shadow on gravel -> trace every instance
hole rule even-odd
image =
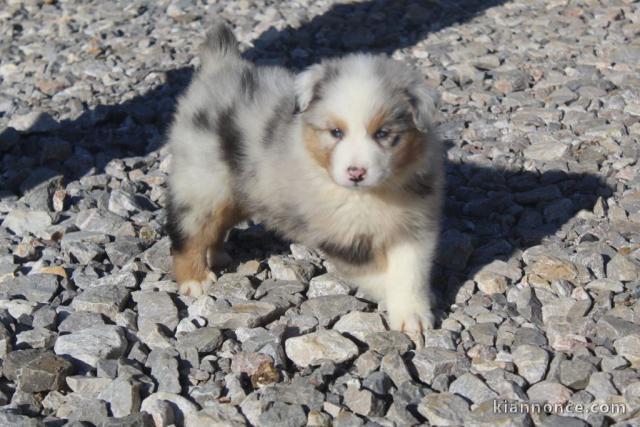
[[[12,195],[22,195],[55,176],[63,176],[67,182],[91,173],[102,173],[109,162],[124,158],[142,156],[162,146],[164,133],[170,121],[176,99],[189,83],[194,69],[185,67],[173,70],[165,70],[166,82],[148,93],[117,105],[103,105],[82,114],[79,118],[58,123],[47,116],[41,117],[27,131],[18,132],[11,128],[3,130],[0,134],[0,199]],[[276,64],[299,70],[324,58],[352,52],[391,53],[395,50],[415,45],[429,33],[469,19],[490,7],[504,3],[504,0],[374,0],[334,5],[331,9],[296,28],[288,27],[282,30],[269,29],[253,41],[254,46],[243,52],[246,58],[260,64]]]
[[[438,259],[440,265],[434,273],[441,297],[448,305],[460,285],[478,269],[497,259],[506,259],[516,250],[526,248],[555,233],[581,209],[592,209],[598,195],[608,195],[610,191],[597,176],[550,171],[539,174],[531,172],[509,171],[467,164],[450,162],[447,166],[447,185],[448,191],[444,224]],[[101,174],[117,163],[116,170],[127,160],[131,163],[162,146],[164,133],[170,120],[177,97],[189,83],[193,71],[190,67],[166,71],[166,83],[144,95],[117,105],[103,105],[81,115],[78,119],[57,123],[45,117],[35,123],[28,131],[18,132],[10,128],[0,133],[0,198],[22,196],[33,191],[52,191],[62,176],[67,182],[92,174]],[[493,6],[503,4],[504,0],[377,0],[335,5],[327,12],[296,28],[271,29],[263,33],[243,55],[259,64],[277,64],[299,69],[325,58],[357,51],[387,53],[416,44],[430,32],[465,21]],[[240,231],[239,240],[248,238],[246,233]],[[145,183],[137,182],[144,190]]]
[[[608,198],[614,190],[600,176],[587,173],[571,173],[558,170],[549,170],[542,173],[492,168],[465,163],[456,163],[448,161],[446,165],[447,175],[446,181],[447,189],[442,228],[432,282],[439,304],[440,317],[454,302],[461,287],[482,269],[504,275],[509,282],[509,270],[506,265],[496,261],[508,261],[516,251],[523,251],[535,245],[578,239],[582,241],[598,241],[591,233],[589,226],[577,227],[569,231],[569,223],[581,210],[592,211],[599,197]],[[507,302],[503,293],[497,293],[486,299],[481,305],[488,307],[500,306],[507,309]],[[519,275],[511,280],[516,281]]]

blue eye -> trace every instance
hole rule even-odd
[[[381,128],[374,134],[374,138],[377,140],[385,139],[389,134],[389,131],[383,128]]]
[[[337,139],[341,139],[344,135],[342,130],[338,128],[333,128],[335,129],[330,130],[331,135],[335,138]]]

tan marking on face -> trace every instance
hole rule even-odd
[[[209,268],[207,264],[207,249],[215,253],[221,251],[227,230],[242,220],[245,216],[237,205],[232,202],[227,202],[215,207],[210,214],[203,222],[197,234],[188,237],[181,251],[173,253],[173,269],[176,281],[180,284],[189,281],[203,282],[208,278]]]
[[[327,130],[329,131],[333,129],[339,129],[346,135],[348,132],[348,127],[346,122],[340,118],[338,117],[332,116],[329,120],[329,125]]]
[[[402,139],[394,149],[393,167],[395,171],[405,169],[423,157],[426,143],[424,134],[415,129],[413,129],[404,133],[401,137]]]
[[[327,171],[329,171],[331,166],[331,160],[332,148],[329,148],[322,144],[319,133],[327,131],[316,129],[306,124],[304,125],[303,136],[304,142],[307,149],[318,164]]]
[[[379,129],[383,127],[383,126],[387,120],[387,112],[383,110],[380,110],[370,119],[366,127],[368,135],[374,135]]]

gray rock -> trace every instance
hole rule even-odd
[[[316,267],[310,262],[302,260],[295,260],[280,256],[273,256],[269,258],[268,263],[273,278],[277,280],[294,281],[305,283],[309,283],[309,280],[313,277],[316,270]]]
[[[122,417],[118,417],[110,418],[106,419],[99,427],[149,427],[154,426],[153,418],[147,413],[143,412],[144,413],[137,413]]]
[[[156,392],[144,399],[139,410],[149,413],[153,418],[156,425],[169,425],[173,422],[177,425],[185,425],[185,421],[196,414],[199,408],[193,403],[187,399],[177,394],[165,392]]]
[[[377,370],[381,367],[382,356],[378,353],[372,350],[368,350],[362,354],[354,361],[354,365],[356,372],[359,377],[365,377]]]
[[[128,300],[130,292],[128,289],[115,285],[105,285],[87,289],[74,298],[71,306],[78,311],[84,311],[102,314],[114,321],[118,313],[124,309]]]
[[[109,211],[126,218],[130,213],[145,209],[144,208],[135,196],[123,190],[116,189],[110,192],[108,206]]]
[[[380,416],[384,415],[384,402],[375,396],[371,391],[364,389],[359,389],[355,386],[349,386],[343,396],[345,405],[352,411],[357,414],[369,417],[370,416]]]
[[[171,244],[169,238],[163,238],[141,254],[141,258],[146,264],[150,266],[152,270],[164,273],[170,273],[172,269],[170,249]]]
[[[562,143],[548,141],[550,142],[539,142],[528,147],[523,152],[524,156],[533,160],[544,161],[550,161],[562,159],[567,152],[569,147]]]
[[[250,280],[245,276],[237,274],[225,274],[219,278],[215,284],[209,289],[208,294],[216,298],[248,300],[252,298],[256,292]]]
[[[215,402],[187,418],[185,425],[185,427],[196,427],[219,426],[239,427],[246,425],[246,418],[240,413],[236,407],[230,404],[223,404]]]
[[[68,375],[73,372],[73,367],[70,362],[48,351],[19,350],[8,354],[4,360],[3,372],[6,377],[16,382],[18,389],[29,393],[40,392],[59,389],[65,384],[65,380]]]
[[[303,293],[307,288],[307,284],[296,281],[286,281],[280,280],[268,279],[263,281],[255,292],[255,299],[262,299],[266,296],[275,298],[279,297],[283,297],[287,298],[288,296]]]
[[[56,330],[57,314],[55,309],[49,306],[45,305],[37,309],[33,314],[33,321],[32,326],[35,328],[42,328],[52,330]]]
[[[264,325],[275,318],[280,310],[276,305],[267,302],[257,301],[238,302],[231,305],[224,301],[214,301],[210,296],[202,296],[188,308],[190,316],[199,316],[207,319],[208,325],[214,327],[225,329],[248,328],[253,328]]]
[[[272,406],[259,416],[259,425],[267,427],[278,427],[282,426],[291,427],[301,427],[306,425],[307,418],[301,405],[293,405],[280,402],[274,402]]]
[[[370,349],[382,354],[386,354],[390,351],[394,351],[396,350],[403,354],[413,348],[413,343],[410,338],[408,338],[406,334],[398,331],[385,331],[383,332],[378,332],[367,335],[366,342]]]
[[[165,292],[143,291],[139,291],[132,294],[133,299],[137,303],[138,313],[137,325],[140,339],[151,347],[162,346],[158,343],[157,334],[158,324],[173,334],[179,322],[178,311],[171,297]]]
[[[538,347],[547,345],[547,339],[545,335],[540,331],[536,329],[529,327],[522,327],[517,329],[513,341],[513,346],[516,347],[525,344],[533,345]]]
[[[47,274],[32,274],[25,276],[18,276],[3,283],[3,290],[11,297],[21,297],[31,301],[42,303],[48,303],[58,291],[59,287],[56,276]]]
[[[484,402],[490,399],[495,399],[498,395],[492,390],[480,379],[475,375],[467,373],[459,377],[450,384],[449,388],[449,392],[459,395],[467,399],[476,404]]]
[[[366,423],[359,417],[351,412],[344,410],[340,410],[340,412],[334,417],[333,422],[333,427],[348,427],[355,426],[353,427],[362,426]]]
[[[127,345],[127,341],[121,328],[116,326],[108,325],[101,325],[80,330],[67,335],[59,336],[55,344],[54,349],[55,353],[83,363],[91,367],[95,367],[99,358],[117,358],[123,355]]]
[[[47,211],[29,210],[27,209],[17,208],[12,210],[7,214],[2,223],[2,226],[10,230],[17,235],[24,235],[27,233],[37,235],[43,231],[52,224],[52,219]]]
[[[477,283],[478,289],[486,294],[490,294],[503,293],[506,291],[508,284],[507,280],[504,276],[491,271],[485,270],[480,270],[474,277],[474,279]]]
[[[470,413],[469,404],[463,398],[451,393],[428,394],[423,398],[417,408],[419,413],[423,416],[433,425],[441,425],[446,426],[459,425],[463,425],[465,419]]]
[[[618,338],[614,343],[614,347],[617,353],[622,356],[626,359],[631,363],[631,367],[636,367],[640,366],[640,334],[636,334]]]
[[[592,364],[579,359],[577,360],[565,360],[560,364],[559,377],[561,383],[574,390],[580,390],[585,388],[589,381],[591,375],[596,369]]]
[[[325,395],[316,389],[312,384],[299,381],[288,384],[272,384],[261,389],[260,393],[261,400],[268,402],[275,402],[279,401],[291,404],[296,404],[303,405],[312,410],[319,410],[323,408],[323,403],[325,400]]]
[[[419,380],[427,384],[431,384],[435,377],[441,374],[454,375],[463,373],[469,366],[469,362],[465,356],[456,352],[435,347],[425,347],[416,351],[414,356],[411,362],[419,377]]]
[[[361,342],[366,342],[367,336],[372,333],[385,331],[386,328],[381,317],[378,313],[368,313],[357,311],[353,311],[343,316],[333,325],[333,329],[345,335],[356,339]]]
[[[608,278],[621,281],[635,281],[640,280],[640,263],[627,256],[618,253],[608,262],[606,267]]]
[[[398,351],[390,351],[382,358],[380,368],[382,372],[388,375],[396,386],[396,387],[400,387],[400,385],[412,379],[408,368],[404,360]]]
[[[103,246],[97,243],[89,241],[80,241],[76,240],[70,241],[63,239],[62,244],[62,250],[69,258],[73,262],[85,265],[90,263],[95,260],[97,261],[103,259],[105,252]]]
[[[95,399],[95,397],[83,396],[76,393],[72,393],[67,395],[62,405],[56,410],[56,416],[60,418],[64,418],[70,421],[87,422],[95,425],[99,424],[108,417],[107,403],[102,400]]]
[[[98,313],[82,311],[76,311],[78,312],[73,312],[67,315],[60,323],[58,327],[59,332],[75,332],[94,326],[104,325],[105,323],[103,316]]]
[[[100,393],[104,390],[113,382],[111,378],[94,377],[88,376],[74,375],[66,378],[66,383],[71,390],[79,394],[91,395]]]
[[[101,211],[97,209],[88,209],[79,212],[75,219],[75,224],[80,230],[101,233],[116,236],[133,237],[135,236],[135,232],[131,223],[124,221],[121,217],[110,212]]]
[[[194,331],[178,335],[178,346],[184,348],[191,347],[196,349],[200,353],[213,353],[222,343],[223,339],[221,331],[217,328],[209,327],[204,327],[193,330]]]
[[[575,417],[555,415],[556,414],[552,414],[546,417],[545,417],[540,426],[549,427],[557,426],[578,427],[588,427],[590,424],[585,421]]]
[[[125,265],[130,261],[136,257],[139,256],[142,249],[142,244],[137,238],[118,238],[114,241],[106,244],[104,248],[107,256],[112,264],[121,267]]]
[[[588,383],[586,387],[586,391],[592,395],[597,399],[607,400],[611,396],[617,395],[620,393],[616,388],[613,383],[611,374],[604,372],[593,372],[590,377]]]
[[[387,395],[390,389],[393,385],[393,383],[389,376],[383,372],[379,371],[378,372],[374,372],[369,375],[363,380],[362,385],[365,388],[371,391],[378,396],[383,396]]]
[[[152,420],[152,425],[157,426],[164,426],[175,425],[176,414],[174,412],[174,406],[177,412],[179,409],[176,405],[169,401],[155,398],[149,401],[144,407],[141,404],[141,412],[149,414]],[[195,412],[198,409],[194,407],[190,412],[191,413]],[[184,417],[180,414],[179,415],[184,422]],[[188,400],[186,404],[183,401],[183,406],[189,403]]]
[[[156,391],[161,392],[180,394],[182,388],[179,381],[178,362],[175,357],[169,352],[165,350],[153,350],[149,355],[147,359],[146,366],[151,369],[151,374],[158,386]]]
[[[140,384],[132,382],[131,380],[123,378],[117,378],[107,386],[97,397],[109,403],[109,407],[111,414],[115,417],[124,417],[139,411],[141,403]]]
[[[476,406],[465,420],[465,425],[474,426],[521,426],[532,427],[534,424],[529,414],[522,411],[511,410],[512,407],[517,409],[520,402],[511,400],[498,400],[495,404],[493,400]]]
[[[548,367],[550,358],[548,352],[538,346],[526,344],[515,348],[512,354],[514,364],[516,365],[519,374],[523,377],[531,384],[535,384],[544,378]]]
[[[43,427],[46,425],[42,420],[33,418],[25,415],[16,414],[10,412],[0,411],[0,425],[10,427]]]
[[[476,323],[468,328],[469,333],[470,333],[475,341],[481,344],[484,344],[493,347],[497,333],[497,327],[492,323]]]
[[[16,334],[16,346],[20,348],[44,348],[48,349],[52,347],[57,337],[57,333],[43,328],[34,328],[34,329]]]
[[[532,386],[527,390],[527,394],[530,400],[537,402],[547,402],[553,404],[563,404],[568,401],[572,394],[571,390],[559,383],[550,381],[542,381]]]
[[[542,324],[542,305],[535,292],[532,288],[523,288],[519,293],[516,302],[518,311],[524,318],[533,323],[540,325]]]
[[[302,303],[301,308],[302,313],[311,315],[317,318],[320,326],[325,327],[331,326],[339,317],[350,312],[357,311],[362,311],[368,307],[368,304],[350,295],[332,295],[326,296],[318,297],[307,300]]]

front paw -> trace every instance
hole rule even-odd
[[[427,303],[417,302],[408,299],[404,301],[394,301],[388,303],[389,325],[391,329],[401,331],[407,334],[419,346],[424,345],[424,332],[429,329],[433,329],[435,318],[432,310]]]
[[[201,282],[192,280],[190,280],[179,284],[179,292],[180,294],[197,298],[202,295],[203,295],[205,286],[205,282]]]
[[[189,280],[182,282],[178,284],[178,289],[180,294],[197,298],[203,295],[207,289],[211,286],[212,283],[216,281],[216,276],[213,272],[209,272],[207,276],[206,280],[202,281],[194,280]]]

